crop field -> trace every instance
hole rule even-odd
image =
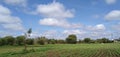
[[[0,57],[120,57],[120,44],[118,43],[113,43],[109,44],[58,44],[46,45],[42,45],[44,46],[40,45],[28,46],[28,53],[23,53],[24,46],[1,46],[0,49]]]

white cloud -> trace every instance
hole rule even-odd
[[[69,23],[65,20],[56,19],[52,18],[44,18],[46,19],[42,19],[38,22],[42,25],[52,26],[56,26],[66,28],[78,28],[82,27],[82,24],[73,24],[75,23],[71,24]]]
[[[3,1],[7,4],[13,5],[17,5],[22,6],[20,5],[25,6],[26,6],[27,0],[5,0]]]
[[[22,22],[20,18],[18,17],[12,16],[10,10],[7,8],[1,5],[0,4],[0,9],[4,9],[5,10],[0,10],[0,23],[4,28],[12,30],[23,30]]]
[[[117,2],[117,0],[106,0],[104,1],[108,4],[113,4]]]
[[[9,9],[4,7],[1,5],[0,6],[0,14],[5,14],[3,15],[10,14],[11,14],[10,10]]]
[[[107,28],[103,25],[105,24],[99,24],[95,26],[87,26],[87,30],[100,31],[102,31],[106,29]]]
[[[40,19],[39,24],[44,25],[50,26],[54,26],[66,28],[79,28],[83,25],[80,24],[70,23],[67,21],[67,18],[71,18],[75,16],[74,15],[72,11],[73,10],[67,9],[65,8],[63,4],[56,2],[55,2],[48,4],[43,4],[45,5],[42,4],[37,6],[37,8],[36,12],[46,18]]]
[[[71,10],[67,10],[63,5],[63,4],[56,2],[55,2],[48,4],[43,4],[45,5],[42,4],[37,6],[37,11],[36,9],[37,13],[38,13],[46,17],[48,17],[60,19],[63,18],[61,19],[66,18],[70,18],[74,16],[72,11]]]
[[[105,30],[106,29],[104,25],[103,24],[99,24],[95,26],[96,29],[101,30]]]
[[[56,19],[52,18],[47,18],[40,20],[40,24],[44,25],[53,26],[65,26],[63,25],[69,26],[69,24],[67,22]]]
[[[2,24],[3,27],[8,29],[17,30],[15,31],[22,30],[23,30],[22,24],[18,23],[11,23],[7,24]]]
[[[21,23],[22,21],[21,22],[20,18],[9,15],[4,15],[0,13],[0,23]]]
[[[105,16],[105,19],[110,20],[120,20],[120,10],[114,10],[110,12]]]
[[[74,34],[79,35],[87,33],[86,32],[81,30],[75,29],[77,30],[65,30],[64,29],[63,34],[69,34],[67,35],[71,34]]]

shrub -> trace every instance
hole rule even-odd
[[[37,43],[41,45],[43,45],[47,43],[47,39],[45,37],[42,37],[38,38],[38,39]]]
[[[16,38],[16,43],[19,45],[24,45],[24,42],[25,36],[19,36],[17,37]]]
[[[90,43],[91,41],[91,39],[89,38],[85,38],[83,41],[86,43]]]
[[[66,38],[66,42],[70,44],[76,44],[77,43],[77,39],[76,35],[72,34],[70,35]]]

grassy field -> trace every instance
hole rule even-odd
[[[32,46],[28,46],[29,53],[28,51],[28,53],[24,53],[23,51],[24,47],[22,46],[1,46],[0,49],[0,57],[120,57],[120,44],[116,43],[111,43],[113,44],[59,44],[47,45],[39,46],[41,45]],[[35,51],[32,51],[32,47],[34,50]]]

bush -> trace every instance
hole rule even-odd
[[[106,38],[101,38],[103,39],[97,39],[96,41],[99,43],[110,43],[114,42]]]
[[[0,39],[0,46],[4,45],[2,44],[3,42],[1,38]]]
[[[38,38],[38,39],[37,43],[41,45],[45,45],[47,43],[47,39],[45,37],[42,37]]]
[[[26,42],[28,45],[33,45],[34,41],[34,39],[27,39]]]
[[[70,44],[76,44],[77,43],[77,39],[76,35],[72,34],[70,35],[66,38],[66,42]]]
[[[57,43],[60,44],[65,44],[65,41],[63,40],[57,40]]]
[[[25,36],[19,36],[17,37],[16,38],[16,44],[20,45],[24,45],[24,42]]]
[[[91,41],[91,39],[89,38],[85,38],[83,41],[86,43],[90,43]]]
[[[3,42],[5,39],[6,45],[14,45],[15,43],[15,38],[11,36],[6,36],[5,38],[4,36]]]
[[[48,42],[50,44],[56,44],[57,42],[57,40],[53,39],[49,39]]]

